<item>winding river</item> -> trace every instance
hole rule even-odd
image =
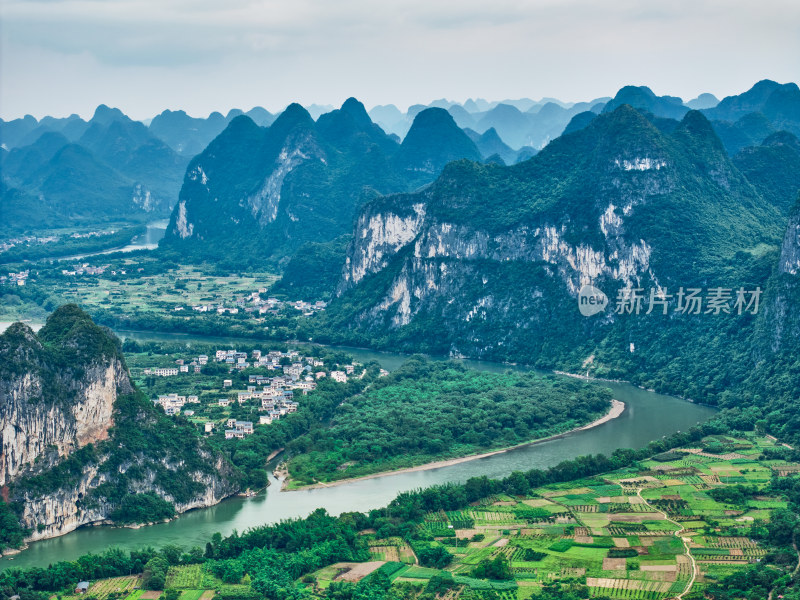
[[[170,522],[136,529],[103,527],[87,527],[57,538],[32,543],[28,549],[13,557],[0,558],[0,568],[42,566],[61,560],[70,560],[88,552],[100,552],[111,545],[124,549],[172,544],[188,547],[196,545],[203,547],[215,531],[226,535],[235,530],[242,531],[253,526],[278,522],[283,519],[305,516],[320,506],[333,514],[349,511],[364,511],[386,505],[400,492],[447,482],[462,482],[473,476],[503,477],[513,471],[549,467],[581,455],[610,452],[622,447],[639,448],[653,440],[687,428],[710,417],[715,410],[676,398],[645,391],[628,384],[608,383],[616,398],[626,403],[626,409],[620,417],[594,428],[569,434],[564,437],[484,458],[429,470],[392,474],[331,487],[283,493],[274,478],[266,492],[251,498],[232,498],[210,508],[191,511]],[[389,371],[396,368],[406,359],[403,355],[348,349],[359,361],[376,360]],[[149,333],[117,332],[122,336],[144,339],[228,342],[224,339]],[[476,361],[464,361],[468,365],[478,369],[496,371],[519,367]]]
[[[158,242],[164,237],[169,221],[168,219],[160,219],[146,224],[145,232],[132,240],[126,245],[120,247],[82,254],[41,259],[41,261],[58,261],[79,260],[90,257],[121,252],[128,252],[142,250],[152,250],[158,248]]]

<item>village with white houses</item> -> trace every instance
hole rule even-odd
[[[209,362],[228,367],[231,378],[222,379],[222,388],[212,397],[207,394],[203,400],[197,395],[181,395],[177,393],[160,394],[152,401],[168,415],[183,415],[202,427],[207,435],[213,434],[217,428],[224,427],[224,439],[241,439],[254,432],[256,426],[268,426],[286,415],[296,412],[303,396],[316,389],[318,380],[328,378],[339,383],[347,383],[349,377],[362,378],[365,373],[364,365],[354,362],[330,370],[320,358],[302,355],[296,350],[262,352],[254,349],[250,353],[229,349],[216,351],[213,357],[199,354],[190,360],[176,359],[175,365],[145,368],[142,375],[154,377],[172,377],[180,374],[199,375]],[[239,406],[259,415],[257,422],[229,417],[220,418],[222,408],[229,415],[232,406]],[[263,374],[239,374],[246,369],[263,369]],[[235,389],[234,380],[241,381],[244,389]]]
[[[71,269],[62,269],[61,274],[67,276],[98,275],[104,275],[111,265],[92,266],[88,263],[74,264]],[[127,274],[126,270],[122,269],[119,270],[119,274],[123,275]],[[109,272],[112,275],[117,275],[118,271],[113,270]]]
[[[23,270],[25,271],[13,272],[9,272],[7,276],[0,276],[0,285],[11,285],[24,286],[30,274],[30,270]]]
[[[6,239],[0,242],[0,253],[4,252],[13,248],[16,246],[24,244],[43,244],[56,242],[60,239],[57,235],[40,236],[27,235],[29,236],[23,236]]]
[[[323,301],[317,301],[313,303],[302,301],[283,301],[273,297],[263,299],[262,294],[266,293],[266,288],[262,288],[257,291],[237,297],[233,306],[227,306],[223,303],[217,303],[199,304],[191,306],[191,310],[199,313],[236,314],[242,311],[248,314],[256,313],[260,315],[269,314],[277,314],[283,306],[289,306],[303,313],[304,316],[310,316],[318,311],[325,310],[327,304]],[[186,310],[185,306],[176,306],[173,310],[177,312]]]

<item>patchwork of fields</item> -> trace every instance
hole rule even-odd
[[[545,586],[556,582],[588,587],[589,597],[652,600],[682,597],[690,591],[697,592],[733,573],[760,561],[769,550],[748,535],[753,524],[768,520],[772,510],[787,507],[784,499],[762,494],[772,478],[792,475],[798,466],[781,460],[766,460],[761,454],[776,443],[769,438],[754,437],[736,440],[735,456],[681,449],[640,463],[639,467],[538,489],[528,497],[494,496],[457,511],[431,513],[419,524],[415,538],[381,537],[372,529],[360,534],[372,557],[369,563],[334,563],[298,580],[311,594],[322,593],[335,581],[355,582],[380,571],[409,597],[421,594],[436,577],[449,581],[449,590],[436,594],[443,600],[525,600],[536,597]],[[206,564],[170,568],[165,587],[180,590],[180,600],[209,600],[213,597],[245,597],[250,589],[247,574],[239,584],[225,584],[211,575]],[[159,592],[141,592],[136,577],[95,581],[89,593],[99,600],[159,598]],[[715,500],[716,491],[737,484],[746,485],[751,494],[735,505]],[[442,569],[421,566],[420,556],[444,548],[454,557]],[[495,579],[478,576],[486,564],[503,564],[503,576]]]
[[[642,463],[639,469],[614,472],[605,476],[540,488],[532,498],[494,497],[460,511],[429,514],[419,527],[433,537],[428,546],[444,545],[456,558],[445,570],[455,575],[455,582],[466,587],[513,591],[517,600],[535,597],[543,585],[556,581],[586,583],[592,596],[656,600],[675,597],[691,588],[695,592],[768,554],[766,549],[744,534],[756,519],[768,519],[770,510],[787,506],[780,498],[755,497],[742,506],[717,502],[706,492],[737,483],[764,487],[773,476],[794,472],[791,464],[760,459],[761,452],[775,443],[768,438],[741,439],[735,456],[715,455],[688,448],[667,460],[652,460]],[[503,555],[507,559],[514,580],[488,582],[470,579],[475,566]],[[439,571],[403,565],[390,576],[395,581],[423,584]]]

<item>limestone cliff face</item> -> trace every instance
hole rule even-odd
[[[344,290],[358,283],[367,275],[383,269],[387,264],[387,260],[416,238],[424,221],[425,206],[421,201],[411,205],[409,210],[400,207],[383,210],[367,207],[359,216],[355,229],[355,238],[348,251],[340,290]]]
[[[800,338],[800,204],[794,210],[790,217],[783,242],[777,268],[771,279],[762,299],[763,308],[759,317],[757,338],[762,342],[756,350],[757,359],[768,359],[772,353],[795,352],[796,339]]]
[[[491,308],[509,304],[509,297],[522,291],[496,287],[498,270],[512,263],[545,268],[564,293],[574,298],[582,286],[604,281],[627,287],[636,287],[657,280],[650,263],[652,248],[651,243],[630,234],[626,222],[635,216],[636,208],[670,189],[668,168],[664,162],[644,157],[631,160],[617,160],[615,167],[623,173],[640,181],[639,194],[631,192],[629,182],[586,203],[582,213],[596,215],[587,236],[585,224],[577,224],[569,215],[543,216],[531,222],[499,231],[455,219],[449,220],[427,210],[431,192],[367,206],[357,220],[338,291],[340,296],[370,275],[381,272],[402,253],[402,267],[397,268],[385,294],[362,318],[373,322],[387,316],[392,327],[407,326],[418,312],[428,310],[444,296],[455,294],[456,319],[467,322]],[[461,293],[470,298],[470,303],[462,302]],[[649,183],[644,181],[648,174],[643,171],[652,171]],[[480,289],[476,296],[475,281]]]
[[[73,305],[56,310],[38,335],[19,322],[0,335],[0,487],[4,499],[19,503],[23,508],[21,522],[30,532],[29,541],[62,535],[82,526],[108,522],[121,499],[132,494],[153,493],[174,504],[177,513],[214,504],[238,491],[238,478],[228,460],[205,445],[190,425],[167,417],[133,387],[117,341],[111,332],[92,323],[88,315]],[[73,461],[68,469],[59,469],[67,458]],[[174,437],[181,439],[181,448],[175,448]]]
[[[782,247],[779,268],[780,272],[792,275],[797,275],[800,270],[800,206],[794,212],[790,218]]]
[[[83,380],[70,385],[74,394],[60,402],[50,403],[42,399],[43,381],[36,372],[26,372],[13,379],[0,381],[0,486],[5,485],[19,473],[54,449],[59,457],[65,457],[78,448],[107,439],[109,429],[113,424],[113,408],[119,391],[130,392],[132,388],[127,373],[119,360],[114,359],[107,365],[94,365],[86,370]]]
[[[336,326],[354,332],[355,342],[379,339],[398,347],[479,357],[511,358],[523,349],[534,358],[536,345],[560,343],[566,351],[619,321],[612,308],[621,289],[676,292],[679,287],[711,286],[708,272],[724,273],[723,257],[732,255],[731,248],[751,247],[753,239],[773,239],[779,215],[769,207],[732,164],[707,121],[700,114],[690,113],[671,133],[665,133],[627,106],[595,119],[587,129],[557,139],[530,161],[510,167],[452,162],[432,185],[413,194],[377,198],[365,206],[357,219],[337,292],[342,301],[329,307]],[[590,284],[606,292],[611,308],[588,320],[579,315],[577,299],[580,290]],[[800,252],[784,251],[786,269],[800,269]]]
[[[59,490],[54,493],[43,496],[26,494],[21,499],[24,504],[23,525],[32,531],[27,541],[41,540],[63,535],[83,526],[97,524],[113,524],[109,517],[116,506],[102,499],[94,500],[88,505],[85,501],[99,485],[115,481],[110,474],[102,471],[94,464],[86,467],[77,485]],[[223,476],[195,473],[193,479],[203,485],[203,491],[188,501],[180,502],[165,492],[156,482],[152,472],[148,472],[144,480],[135,482],[131,487],[130,493],[154,492],[174,504],[177,513],[181,513],[194,509],[212,506],[239,491],[237,485]],[[220,473],[224,475],[229,468],[224,462],[218,461],[216,465]],[[121,466],[120,471],[124,473],[137,463],[129,463]],[[181,467],[164,460],[163,466],[173,469]]]

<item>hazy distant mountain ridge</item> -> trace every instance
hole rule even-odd
[[[213,112],[206,118],[199,118],[191,117],[181,110],[175,111],[166,110],[152,119],[149,128],[152,134],[167,144],[179,154],[188,157],[192,157],[203,151],[206,147],[235,117],[245,114],[251,118],[257,125],[264,126],[271,124],[276,117],[268,111],[260,107],[256,107],[244,114],[241,110],[231,110],[226,117],[219,112]]]
[[[800,90],[795,83],[781,84],[768,80],[762,80],[744,93],[727,97],[718,102],[711,94],[704,94],[692,101],[683,104],[680,98],[669,96],[657,96],[646,86],[627,86],[621,89],[613,99],[607,103],[603,110],[608,112],[623,104],[627,104],[649,115],[654,123],[661,119],[659,126],[665,129],[677,127],[677,121],[693,106],[699,108],[710,121],[729,154],[733,155],[747,147],[760,145],[767,137],[781,130],[789,131],[795,135],[800,135]],[[564,129],[566,133],[585,127],[592,119],[591,114],[582,113]]]
[[[600,98],[590,102],[566,103],[550,98],[545,98],[539,101],[524,98],[517,100],[508,100],[489,102],[483,99],[468,100],[462,104],[441,99],[426,105],[420,104],[411,106],[407,113],[403,113],[394,105],[375,106],[369,113],[372,119],[386,131],[404,137],[408,131],[414,117],[426,108],[434,107],[446,109],[454,118],[459,127],[473,130],[481,134],[494,127],[504,143],[516,150],[529,146],[536,150],[559,135],[574,114],[591,109],[598,113],[610,98]]]
[[[89,123],[73,118],[62,120],[45,119],[25,135],[39,134],[30,145],[12,148],[2,159],[2,175],[9,189],[17,189],[27,197],[36,197],[39,210],[24,210],[19,195],[3,196],[0,201],[10,217],[6,223],[8,231],[29,230],[44,226],[96,225],[111,220],[140,220],[152,215],[163,215],[168,213],[180,188],[186,161],[160,140],[154,137],[143,124],[130,119],[118,110],[100,104]],[[54,121],[64,126],[59,130],[53,128]],[[64,134],[68,129],[73,139]]]
[[[684,105],[681,98],[670,96],[656,96],[648,86],[625,86],[618,91],[614,98],[605,105],[602,112],[611,112],[620,106],[626,104],[634,108],[654,114],[655,116],[676,119],[682,118],[690,109]]]
[[[418,113],[411,128],[400,146],[396,160],[400,168],[410,177],[415,180],[432,178],[440,172],[448,162],[464,158],[477,161],[481,161],[481,155],[474,143],[464,131],[460,129],[453,118],[444,108],[429,108]]]

